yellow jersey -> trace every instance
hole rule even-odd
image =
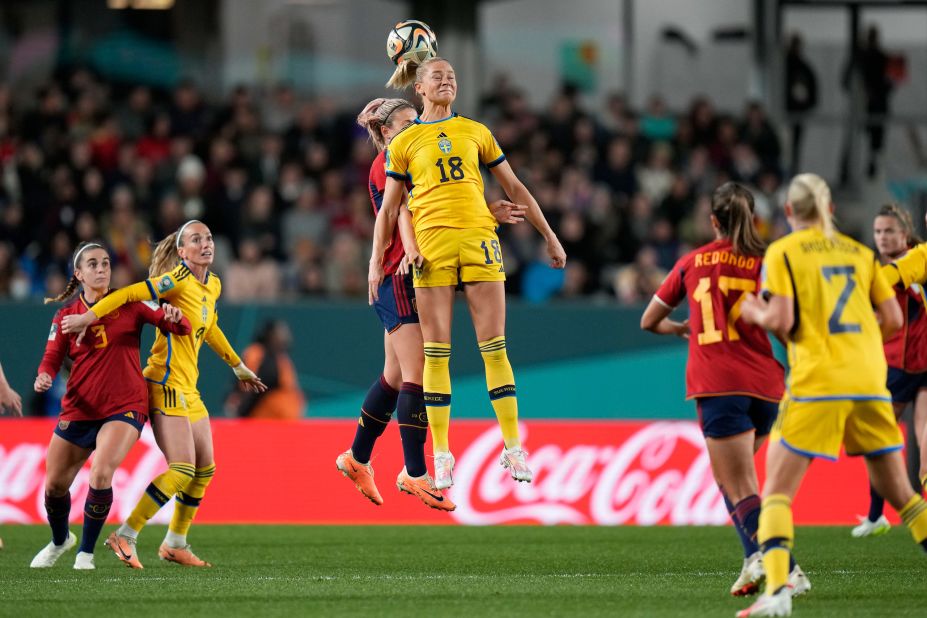
[[[901,282],[906,289],[914,284],[922,284],[927,282],[927,243],[921,243],[912,248],[903,256],[897,260],[884,266],[883,273],[891,286]]]
[[[790,398],[796,401],[860,400],[891,400],[886,386],[887,368],[880,329],[872,307],[895,297],[872,251],[849,237],[838,233],[829,239],[820,228],[810,228],[792,233],[770,244],[764,260],[763,289],[775,295],[792,299],[795,307],[794,323],[788,345],[790,368],[788,389]]]
[[[387,176],[412,184],[408,206],[412,215],[413,228],[417,231],[435,227],[466,228],[496,228],[497,222],[486,205],[480,163],[491,169],[506,159],[488,128],[480,123],[453,113],[445,119],[427,122],[417,120],[395,136],[386,150],[385,169]]]
[[[221,282],[215,274],[207,272],[205,282],[200,282],[185,264],[181,263],[170,272],[127,287],[110,294],[92,307],[94,312],[99,318],[125,303],[141,300],[165,300],[178,307],[191,322],[192,330],[188,336],[164,335],[159,329],[143,374],[149,382],[169,386],[183,393],[195,393],[199,373],[198,364],[198,353],[204,340],[230,367],[237,366],[241,361],[218,326],[217,302],[221,292]]]

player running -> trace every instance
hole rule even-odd
[[[742,572],[729,591],[736,597],[757,593],[763,578],[762,557],[756,540],[760,508],[754,455],[770,433],[784,389],[784,369],[774,357],[769,339],[761,328],[744,324],[740,319],[740,305],[744,294],[758,290],[764,246],[754,225],[754,202],[752,194],[739,184],[729,182],[716,189],[712,197],[711,223],[716,239],[680,258],[642,315],[641,328],[659,334],[680,336],[689,340],[689,354],[686,373],[687,397],[695,400],[714,475],[744,549]],[[808,589],[807,580],[799,567],[795,564],[789,576],[799,594]],[[687,299],[690,319],[680,323],[669,319],[671,311]]]
[[[169,301],[177,305],[191,321],[193,332],[184,336],[157,335],[144,373],[148,388],[148,403],[155,437],[169,465],[168,470],[153,480],[127,520],[106,542],[120,560],[132,568],[143,568],[134,550],[138,534],[150,518],[176,494],[176,504],[166,537],[159,550],[160,559],[190,566],[212,566],[192,553],[187,540],[187,533],[215,471],[213,442],[208,413],[197,389],[199,349],[204,341],[230,366],[243,386],[253,392],[263,392],[267,387],[241,361],[218,326],[217,303],[221,290],[219,278],[208,270],[213,261],[214,243],[210,230],[199,221],[191,220],[159,243],[155,250],[149,271],[152,278],[114,292],[82,314],[65,316],[62,320],[61,332],[82,333],[93,321],[116,310],[126,303],[140,300]]]
[[[120,310],[90,324],[90,333],[80,342],[72,335],[60,331],[64,316],[84,314],[109,293],[111,270],[110,256],[100,244],[84,242],[77,248],[73,258],[74,271],[67,287],[58,297],[46,299],[45,303],[68,301],[80,287],[80,294],[55,314],[34,386],[36,392],[47,392],[66,357],[73,361],[57,425],[48,448],[46,460],[45,506],[53,540],[36,555],[30,566],[34,568],[51,567],[67,551],[76,545],[76,537],[68,528],[71,503],[69,488],[91,453],[95,452],[90,471],[90,485],[84,508],[83,534],[73,568],[81,570],[94,569],[94,549],[113,502],[112,482],[114,473],[139,437],[148,416],[147,388],[140,370],[139,348],[142,326],[147,323],[156,325],[160,332],[182,336],[190,334],[191,322],[176,308],[166,304],[162,307],[151,301],[129,303]]]
[[[375,441],[385,430],[394,411],[398,412],[399,429],[403,446],[405,466],[397,479],[397,488],[418,497],[428,506],[441,510],[454,510],[455,506],[434,484],[427,472],[424,451],[427,428],[427,417],[422,389],[422,375],[424,362],[422,334],[415,305],[415,292],[405,256],[402,237],[414,240],[409,211],[404,207],[400,209],[399,222],[383,259],[384,281],[379,290],[379,297],[373,306],[385,329],[384,340],[385,361],[382,374],[371,386],[365,399],[351,449],[338,456],[336,466],[347,477],[353,481],[360,492],[375,504],[380,505],[383,500],[374,482],[373,469],[369,462]],[[367,130],[379,153],[371,165],[369,177],[369,190],[375,216],[381,206],[386,182],[385,168],[385,149],[395,135],[418,117],[411,103],[402,99],[379,99],[370,101],[357,119],[358,124]],[[489,205],[490,210],[500,223],[518,223],[525,208],[500,199]]]
[[[891,394],[895,416],[898,420],[908,404],[914,402],[914,416],[915,436],[920,445],[921,434],[927,420],[927,309],[923,288],[915,282],[910,288],[896,288],[896,296],[901,308],[904,322],[901,329],[883,343],[888,367],[888,388]],[[903,257],[908,250],[921,242],[916,236],[910,214],[895,204],[882,206],[874,221],[874,238],[880,261],[884,265]],[[860,524],[852,529],[852,537],[878,536],[887,532],[891,526],[884,514],[884,500],[870,484],[870,504],[867,517],[860,516]]]
[[[387,178],[382,207],[377,219],[368,279],[370,299],[377,301],[384,276],[382,261],[398,219],[406,182],[415,183],[409,202],[415,236],[404,248],[413,268],[418,310],[424,342],[425,365],[423,375],[424,398],[433,441],[436,488],[445,489],[453,484],[454,459],[449,449],[451,322],[454,297],[458,283],[462,283],[485,367],[490,400],[500,424],[504,445],[500,461],[516,481],[530,482],[533,476],[520,440],[514,376],[507,355],[505,335],[505,277],[501,246],[495,231],[496,221],[485,203],[480,165],[486,165],[513,202],[527,205],[526,217],[545,239],[552,267],[564,268],[566,255],[532,195],[515,175],[495,139],[484,125],[451,112],[457,92],[455,73],[449,61],[436,57],[423,62],[416,70],[414,88],[423,99],[424,108],[421,117],[394,138],[385,156]]]
[[[763,298],[747,293],[741,307],[743,320],[767,329],[789,342],[790,373],[786,395],[770,439],[758,537],[761,545],[766,576],[765,594],[737,616],[790,616],[792,600],[788,585],[789,563],[794,537],[791,503],[813,458],[837,459],[842,444],[849,455],[864,455],[873,486],[900,514],[917,542],[927,548],[927,503],[910,488],[900,452],[904,442],[892,412],[890,395],[886,386],[887,367],[881,343],[902,325],[902,312],[871,250],[834,230],[830,190],[824,181],[814,174],[802,174],[794,178],[788,189],[785,213],[794,232],[771,244],[764,259]]]

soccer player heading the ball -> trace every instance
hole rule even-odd
[[[515,384],[506,349],[505,330],[505,277],[501,245],[495,231],[497,223],[485,202],[480,165],[487,166],[512,202],[529,206],[525,216],[546,240],[551,267],[563,269],[567,256],[532,195],[516,176],[489,130],[482,124],[451,112],[457,92],[456,74],[449,61],[437,57],[424,61],[415,71],[414,87],[425,103],[422,115],[412,125],[394,137],[386,152],[386,185],[382,208],[377,218],[368,280],[370,297],[376,301],[383,278],[382,259],[396,225],[406,182],[414,182],[415,188],[409,202],[415,239],[404,248],[413,270],[418,310],[424,342],[425,364],[423,376],[424,393],[435,458],[435,484],[440,490],[452,486],[454,461],[448,439],[451,402],[449,363],[451,352],[451,321],[455,289],[462,283],[484,363],[489,396],[501,428],[504,445],[500,461],[517,481],[530,482],[533,476],[520,442]]]
[[[882,342],[902,326],[902,312],[872,250],[833,229],[831,193],[824,181],[813,173],[795,176],[788,189],[785,213],[793,232],[770,245],[764,262],[763,297],[747,294],[741,308],[744,321],[758,325],[789,341],[790,374],[787,393],[770,439],[759,531],[766,577],[766,593],[737,616],[790,616],[792,602],[788,582],[788,564],[794,537],[791,503],[813,458],[837,459],[842,445],[849,455],[864,455],[872,485],[899,513],[916,541],[927,549],[927,503],[910,488],[901,454],[903,439],[895,420],[886,383],[887,367]]]

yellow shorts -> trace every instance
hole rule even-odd
[[[191,424],[208,417],[208,412],[198,392],[182,392],[169,386],[148,382],[149,411],[151,415],[158,414],[169,416],[183,416],[188,417]]]
[[[781,440],[788,449],[803,455],[837,460],[842,443],[848,455],[875,455],[901,449],[903,445],[903,437],[897,425],[890,401],[876,400],[793,401],[786,396],[781,403],[779,415],[770,437],[771,440]]]
[[[456,286],[459,282],[506,281],[501,248],[497,235],[493,228],[462,228],[434,227],[416,232],[416,238],[424,262],[421,269],[414,269],[414,287],[427,287]]]

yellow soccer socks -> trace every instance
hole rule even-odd
[[[518,428],[518,410],[513,371],[507,356],[505,336],[499,336],[479,343],[479,349],[484,361],[487,385],[489,396],[500,426],[506,448],[515,448],[521,446]]]
[[[923,546],[927,551],[927,502],[916,492],[899,512],[899,514],[905,524],[909,529],[915,541]]]
[[[794,537],[794,530],[790,498],[783,494],[773,494],[763,499],[759,522],[758,538],[763,554],[763,563],[766,573],[766,594],[770,595],[774,594],[783,586],[787,585],[790,567],[790,555]]]
[[[121,529],[120,534],[124,531],[126,527],[138,533],[148,521],[152,517],[178,492],[186,488],[193,479],[196,472],[193,463],[170,463],[167,471],[158,476],[151,482]]]
[[[451,386],[449,368],[451,349],[450,343],[430,342],[424,342],[425,361],[423,377],[424,400],[435,453],[449,451],[449,425],[451,409]]]
[[[208,486],[214,475],[216,467],[213,463],[205,467],[196,469],[194,477],[185,488],[177,493],[174,512],[169,527],[168,533],[165,540],[170,547],[184,547],[186,543],[186,536]]]

